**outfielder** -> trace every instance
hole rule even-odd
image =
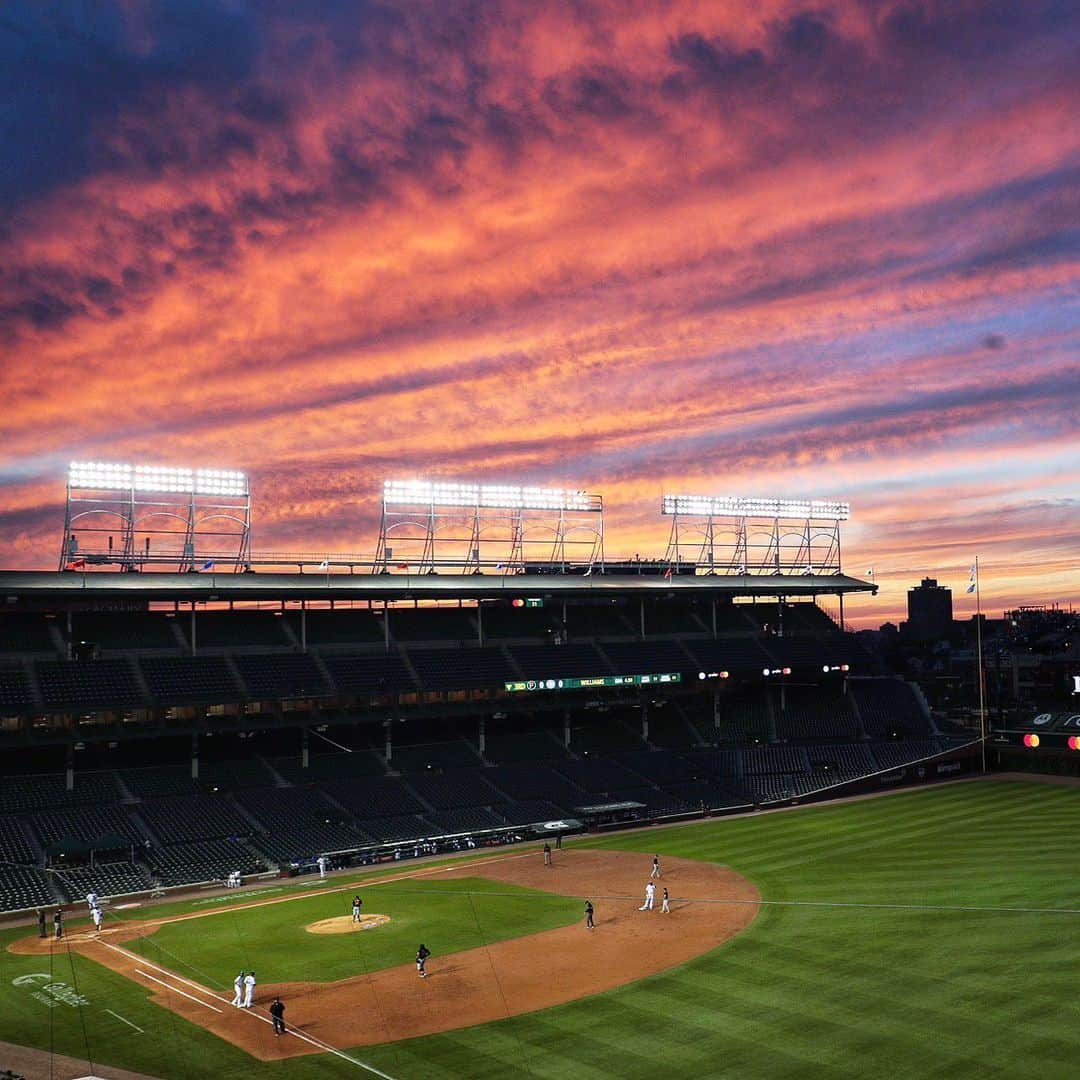
[[[653,910],[655,899],[655,884],[650,880],[645,887],[645,897],[643,905],[639,909],[640,911]]]
[[[243,998],[244,984],[244,972],[240,971],[234,980],[234,996],[231,1004],[236,1007],[241,1007]]]
[[[250,971],[244,978],[245,997],[242,1007],[248,1008],[252,1007],[254,990],[256,985],[256,980],[254,971]]]

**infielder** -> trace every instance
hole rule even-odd
[[[592,903],[590,900],[586,900],[584,909],[585,913],[585,923],[587,929],[595,929],[594,916],[594,908]]]
[[[552,857],[550,843],[545,842],[543,849],[544,861],[545,866],[552,866]]]
[[[245,973],[241,970],[234,980],[234,996],[231,1004],[236,1007],[241,1007],[243,998],[244,986],[244,977]]]
[[[354,896],[352,903],[352,922],[359,922],[361,918],[361,912],[362,902],[361,898],[358,894]]]
[[[250,971],[244,978],[245,997],[242,1007],[248,1008],[252,1007],[254,990],[256,985],[256,980],[254,971]]]
[[[421,943],[416,955],[416,964],[419,976],[426,979],[426,973],[425,968],[426,960],[432,953],[427,949],[425,945]]]
[[[645,897],[643,905],[639,909],[640,911],[653,910],[655,898],[655,885],[650,879],[645,886]]]
[[[661,876],[660,863],[658,855],[654,855],[650,877],[653,878],[660,878]]]
[[[666,887],[663,890],[662,906],[661,911],[663,913],[670,913],[669,898],[669,893]]]

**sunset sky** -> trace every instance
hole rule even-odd
[[[0,566],[54,568],[62,535],[65,464],[78,459],[239,468],[253,477],[256,550],[371,551],[383,478],[416,476],[580,487],[604,495],[608,553],[664,553],[661,491],[850,499],[844,568],[857,575],[874,566],[880,596],[850,603],[847,615],[863,627],[902,617],[907,588],[928,573],[953,587],[961,617],[971,558],[981,555],[983,608],[994,614],[1019,603],[1080,603],[1080,4],[1066,0],[760,0],[756,2],[348,2],[344,0],[14,0],[0,9]]]

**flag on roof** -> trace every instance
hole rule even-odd
[[[318,568],[320,570],[328,570],[329,566],[329,562],[328,559],[324,559],[319,565]]]
[[[396,568],[406,570],[409,568],[409,564],[406,562],[396,563]]]
[[[213,570],[215,564],[213,559],[209,559],[199,568],[199,572],[207,572]]]
[[[86,561],[84,557],[70,561],[65,565],[65,569],[70,570],[83,569],[86,565]]]
[[[672,577],[673,571],[670,566],[664,571],[664,578],[670,580]]]

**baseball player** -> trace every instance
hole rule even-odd
[[[95,905],[90,912],[95,928],[95,933],[99,933],[101,929],[102,919],[102,912],[100,907]]]
[[[643,905],[639,909],[640,911],[653,910],[655,899],[655,885],[650,879],[645,886],[645,897]]]
[[[254,971],[250,971],[244,978],[244,983],[245,995],[242,1007],[249,1008],[252,1006],[254,990],[256,985],[256,979]]]
[[[650,877],[653,878],[660,878],[661,876],[660,863],[658,855],[654,855]]]
[[[670,913],[669,898],[669,893],[667,887],[664,887],[663,892],[661,913]]]
[[[53,917],[55,938],[60,940],[63,936],[63,917],[61,909],[57,909]]]
[[[275,998],[269,1009],[269,1011],[273,1019],[273,1028],[275,1036],[287,1034],[283,1018],[285,1009],[284,1005],[279,996]]]
[[[552,866],[552,861],[551,848],[549,843],[545,842],[543,849],[544,859],[545,866]]]
[[[359,922],[361,918],[362,898],[358,894],[354,896],[352,903],[352,922]]]
[[[425,969],[426,959],[432,954],[423,943],[421,943],[416,954],[416,964],[419,976],[426,979],[426,973]]]
[[[586,900],[585,905],[585,925],[587,929],[595,929],[594,916],[594,908],[592,903],[590,900]]]
[[[92,889],[86,896],[86,903],[91,911],[98,906],[98,896]]]
[[[324,856],[318,856],[317,863],[320,879],[325,880],[327,873],[328,859]]]
[[[231,1004],[236,1007],[241,1007],[243,998],[244,986],[244,977],[245,973],[241,970],[234,980],[234,996]]]

